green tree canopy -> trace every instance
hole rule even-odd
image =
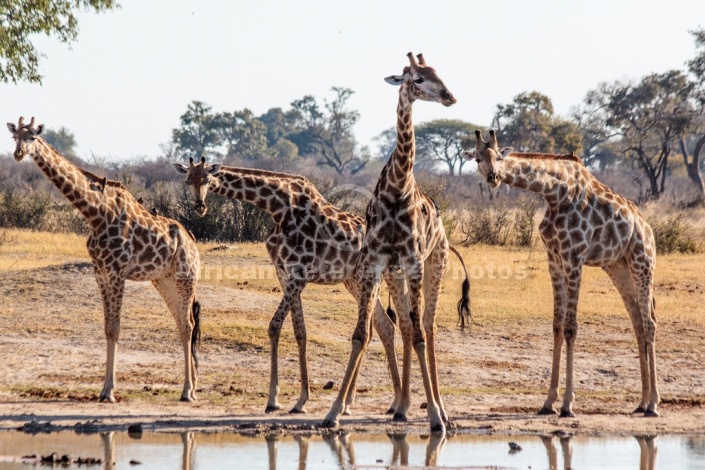
[[[451,176],[455,175],[456,169],[461,175],[463,166],[468,161],[461,157],[461,153],[464,147],[464,139],[480,127],[464,121],[455,119],[438,119],[419,124],[415,129],[417,152],[417,162],[429,161],[434,166],[441,162],[446,165]]]
[[[221,141],[226,145],[226,158],[231,158],[235,157],[239,158],[259,160],[268,158],[271,154],[268,152],[267,129],[265,124],[254,116],[248,108],[241,111],[219,113],[214,120],[214,124],[217,128],[220,135]]]
[[[60,42],[69,43],[77,38],[78,32],[77,10],[86,9],[99,12],[118,7],[116,0],[1,0],[0,5],[0,82],[16,82],[25,80],[31,82],[41,83],[42,77],[38,70],[40,58],[44,55],[37,50],[31,40],[33,35],[42,34],[56,37]]]
[[[588,94],[585,100],[585,110],[590,116],[583,121],[590,123],[591,131],[597,142],[617,142],[621,154],[632,164],[643,171],[649,183],[649,196],[656,199],[664,192],[670,157],[679,139],[691,130],[696,113],[691,101],[695,84],[680,70],[672,70],[661,74],[652,74],[635,83],[621,83],[603,84]]]
[[[573,123],[554,115],[554,110],[551,99],[537,91],[521,93],[515,97],[510,104],[499,104],[492,125],[497,130],[499,140],[503,146],[511,146],[520,151],[559,153],[580,152],[582,138],[577,126]]]
[[[64,127],[62,127],[57,131],[50,129],[45,129],[42,134],[42,138],[59,152],[68,158],[75,158],[75,150],[76,142],[74,134]]]
[[[212,112],[212,107],[200,101],[193,101],[188,106],[186,112],[180,118],[181,124],[180,128],[172,130],[172,140],[176,144],[177,150],[184,159],[191,158],[195,160],[199,160],[203,157],[207,158],[212,155],[217,155],[216,149],[222,144],[221,136],[218,128],[216,116]]]

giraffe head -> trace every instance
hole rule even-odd
[[[393,75],[385,78],[386,82],[396,86],[406,83],[406,89],[409,97],[413,100],[418,99],[435,102],[439,102],[445,106],[450,106],[456,103],[457,100],[448,89],[439,77],[434,68],[427,65],[422,54],[417,54],[418,62],[410,51],[407,55],[411,64],[404,68],[402,75]]]
[[[180,163],[173,163],[174,167],[181,173],[186,175],[185,183],[189,185],[196,201],[195,206],[195,211],[198,216],[204,216],[207,211],[207,207],[205,203],[205,199],[208,191],[209,183],[211,176],[219,171],[222,165],[218,164],[207,164],[204,156],[198,164],[194,164],[193,158],[190,158],[188,167]]]
[[[479,130],[476,130],[475,133],[477,141],[475,149],[462,151],[462,156],[469,160],[474,159],[478,165],[478,171],[487,181],[491,188],[496,188],[501,183],[501,174],[496,162],[503,160],[509,154],[514,151],[514,147],[505,147],[500,150],[494,129],[489,131],[490,136],[488,142],[484,141]]]
[[[16,143],[14,154],[13,154],[16,161],[21,161],[31,150],[37,137],[42,133],[44,126],[40,124],[35,129],[34,125],[35,119],[33,116],[29,124],[24,124],[24,118],[20,117],[17,125],[8,122],[7,126]]]

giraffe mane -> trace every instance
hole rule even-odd
[[[93,182],[101,184],[107,187],[108,186],[126,190],[128,189],[119,181],[115,180],[111,180],[104,177],[100,177],[89,171],[82,168],[79,169],[83,175]]]
[[[508,156],[524,159],[543,160],[566,160],[575,162],[584,165],[582,160],[578,156],[573,153],[567,154],[560,154],[538,153],[516,152],[511,152]]]
[[[234,173],[240,173],[245,175],[256,176],[268,177],[280,179],[294,180],[302,180],[309,181],[304,176],[286,173],[257,169],[244,168],[236,167],[222,166],[219,172]]]

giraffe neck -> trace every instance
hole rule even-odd
[[[588,185],[587,171],[581,164],[571,160],[561,159],[537,159],[516,157],[509,155],[497,163],[497,171],[502,181],[506,184],[530,191],[544,197],[550,207],[558,207],[575,198],[585,191]]]
[[[234,199],[240,200],[254,205],[267,212],[273,219],[275,223],[280,223],[285,212],[294,206],[305,205],[313,197],[319,196],[313,194],[305,195],[305,189],[309,186],[303,177],[293,175],[262,170],[228,167],[222,166],[220,171],[210,178],[209,191]]]
[[[90,180],[86,177],[82,170],[73,164],[40,138],[37,138],[33,146],[31,156],[42,171],[60,191],[81,213],[94,228],[99,224],[106,209],[102,191]]]
[[[383,172],[386,187],[382,188],[389,192],[403,194],[412,191],[415,186],[413,170],[415,158],[415,137],[412,119],[412,107],[414,98],[409,91],[409,87],[406,82],[401,85],[397,109],[397,139],[396,146]]]

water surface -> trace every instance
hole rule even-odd
[[[127,433],[76,434],[71,432],[31,435],[18,432],[0,432],[0,469],[26,469],[34,466],[12,460],[26,455],[68,454],[71,458],[92,457],[103,459],[102,465],[79,468],[132,469],[286,469],[356,469],[421,468],[425,467],[475,469],[495,468],[506,469],[674,469],[705,470],[705,436],[572,437],[563,435],[538,436],[474,435],[457,435],[450,437],[396,434],[382,435],[340,432],[321,435],[294,435],[274,434],[253,436],[236,434],[173,433],[145,433],[138,439],[129,437]],[[523,450],[510,452],[509,442],[516,443]]]

